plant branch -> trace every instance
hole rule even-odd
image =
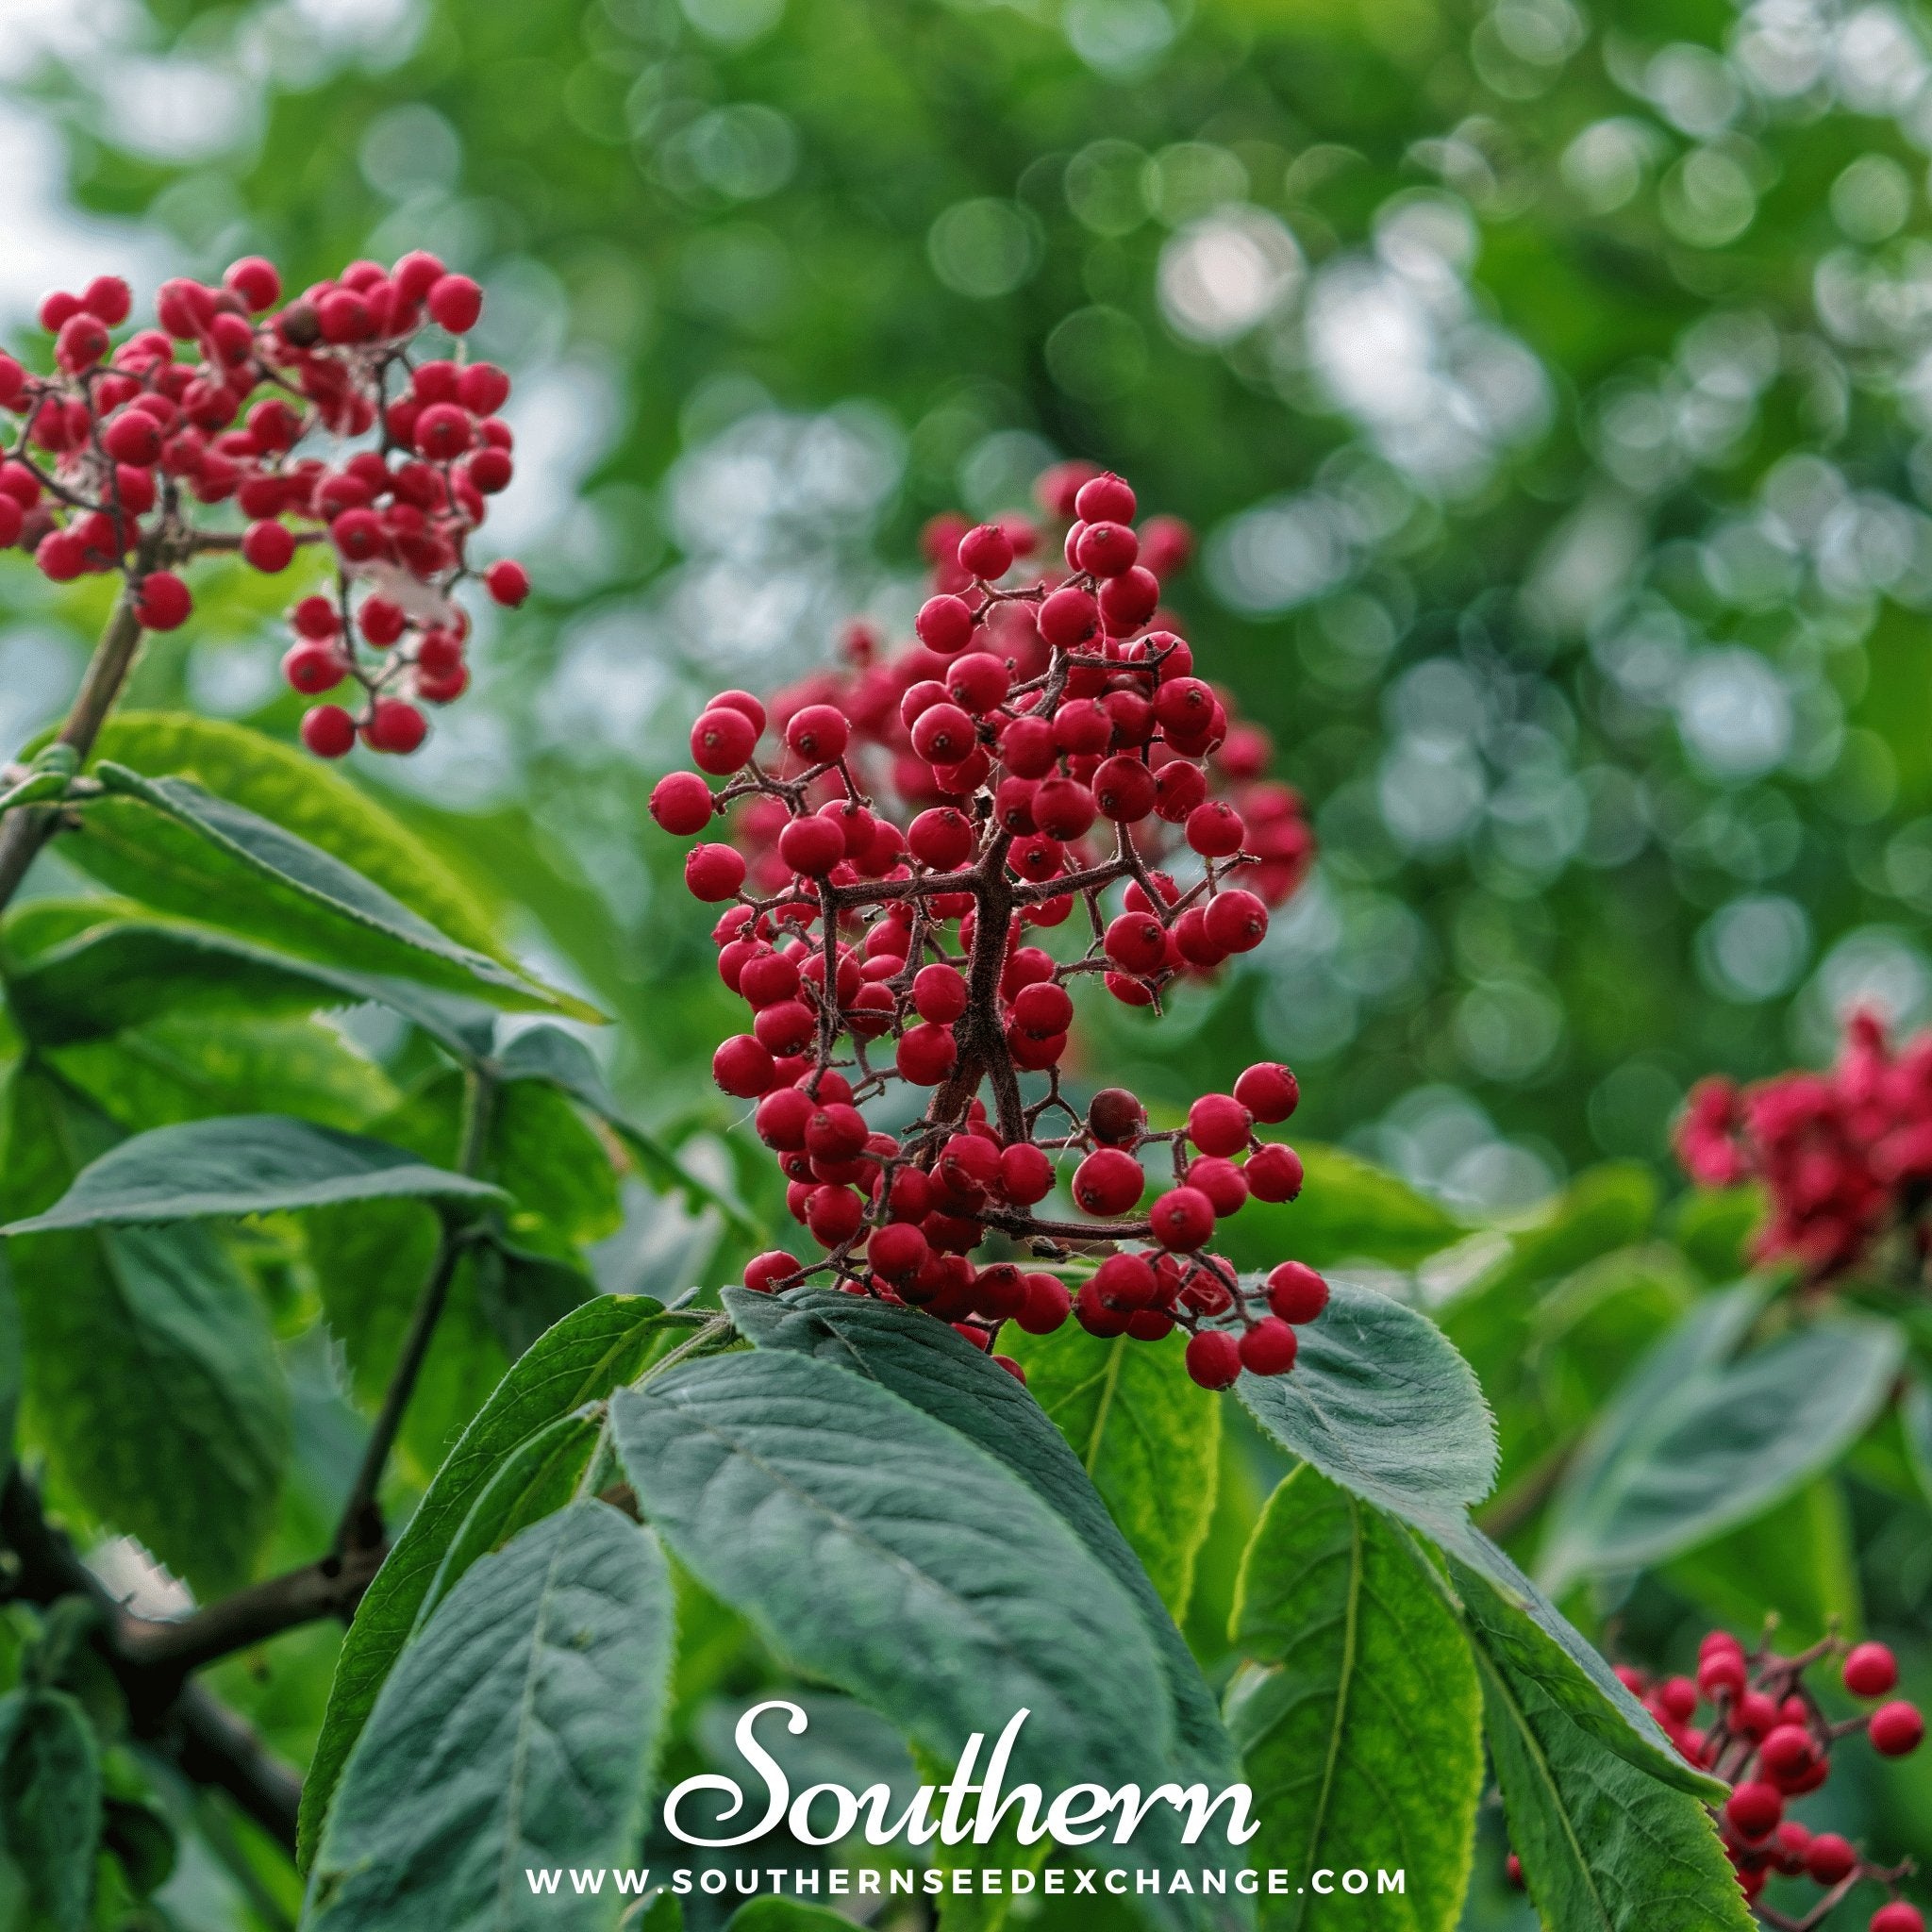
[[[134,594],[131,586],[123,591],[87,668],[80,686],[58,736],[84,762],[134,663],[143,632],[135,615]],[[0,909],[11,900],[32,861],[58,825],[59,807],[23,807],[0,821]]]
[[[316,1588],[302,1572],[242,1593],[253,1605],[247,1617],[230,1617],[224,1604],[173,1626],[131,1616],[79,1557],[64,1535],[47,1522],[36,1491],[16,1465],[0,1490],[0,1532],[18,1567],[9,1581],[13,1597],[45,1607],[71,1595],[86,1599],[97,1613],[91,1643],[120,1685],[134,1732],[168,1747],[189,1777],[223,1789],[292,1857],[300,1778],[271,1753],[254,1730],[206,1690],[184,1682],[186,1670],[303,1622],[347,1610],[349,1591],[360,1589],[343,1565],[332,1597]],[[179,1655],[167,1655],[160,1632],[178,1631],[187,1639]],[[219,1628],[229,1641],[218,1646],[213,1641]],[[273,1601],[280,1621],[268,1614]]]
[[[376,1493],[469,1238],[466,1230],[445,1220],[434,1263],[420,1292],[396,1363],[331,1545],[331,1556],[341,1560],[357,1550],[380,1549],[387,1536]],[[495,1084],[477,1067],[467,1072],[458,1172],[475,1175],[483,1161],[493,1107]]]

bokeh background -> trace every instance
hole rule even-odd
[[[1045,461],[1086,454],[1129,474],[1145,506],[1194,523],[1200,559],[1173,589],[1199,657],[1268,727],[1320,830],[1321,864],[1263,946],[1155,1025],[1099,1014],[1086,1068],[1178,1100],[1267,1051],[1302,1074],[1307,1133],[1357,1147],[1470,1215],[1507,1216],[1605,1155],[1665,1163],[1668,1123],[1691,1079],[1823,1058],[1853,1001],[1912,1026],[1932,1015],[1932,15],[1858,0],[7,0],[0,7],[0,333],[29,348],[39,294],[115,269],[140,288],[264,251],[299,285],[360,256],[429,245],[489,291],[477,348],[513,370],[519,475],[486,533],[538,586],[518,613],[480,612],[479,681],[412,760],[354,759],[504,910],[532,958],[617,1017],[598,1043],[637,1108],[684,1134],[732,1120],[704,1071],[729,1013],[704,929],[642,806],[708,689],[774,684],[825,657],[854,613],[903,628],[922,594],[917,532],[933,513],[1020,507]],[[190,632],[152,642],[136,694],[291,733],[299,707],[275,676],[289,579],[209,575]],[[101,586],[58,589],[19,569],[0,575],[0,737],[13,746],[64,705],[101,614]],[[1903,1618],[1932,1590],[1922,1513],[1885,1521],[1865,1580]],[[691,1251],[658,1212],[606,1255],[607,1286],[663,1284]],[[1471,1924],[1507,1910],[1488,1859]]]
[[[916,529],[934,511],[1014,507],[1049,457],[1086,453],[1130,473],[1147,505],[1194,521],[1202,558],[1177,591],[1202,657],[1272,728],[1324,841],[1317,881],[1227,986],[1108,1044],[1158,1091],[1173,1062],[1233,1067],[1258,1045],[1297,1064],[1312,1123],[1459,1201],[1507,1209],[1603,1153],[1657,1157],[1686,1083],[1713,1065],[1750,1074],[1827,1051],[1835,1012],[1857,996],[1923,1019],[1932,894],[1932,38],[1896,6],[1413,0],[1040,0],[1029,6],[906,0],[267,0],[250,6],[11,0],[0,43],[0,158],[10,185],[0,306],[18,335],[43,289],[111,266],[143,285],[259,248],[306,279],[359,254],[429,244],[488,286],[483,348],[515,370],[520,473],[490,533],[534,568],[538,595],[485,641],[479,691],[443,716],[425,754],[369,774],[434,815],[486,819],[493,882],[526,908],[527,940],[625,1019],[625,1074],[661,1108],[705,1106],[691,1071],[721,1013],[696,925],[640,806],[706,688],[767,682],[822,656],[855,610],[902,624],[918,595]],[[271,621],[288,587],[235,580],[188,643],[151,661],[145,693],[286,727]],[[51,714],[75,677],[92,608],[8,572],[0,720],[10,741]]]

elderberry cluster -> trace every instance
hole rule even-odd
[[[279,272],[260,257],[235,261],[218,288],[175,278],[158,291],[154,325],[113,340],[133,310],[129,285],[111,275],[42,300],[39,321],[53,336],[52,373],[40,375],[0,354],[0,408],[18,418],[18,432],[0,462],[0,545],[25,548],[54,582],[114,571],[127,579],[133,617],[144,629],[175,630],[191,615],[193,595],[175,567],[206,552],[233,552],[265,574],[283,572],[303,544],[328,541],[334,567],[330,588],[295,603],[283,674],[297,691],[315,696],[353,683],[353,702],[317,705],[302,720],[302,739],[313,754],[340,758],[359,736],[375,751],[413,752],[428,731],[419,702],[448,704],[466,689],[468,618],[454,594],[471,572],[465,548],[491,496],[511,481],[511,431],[498,415],[510,383],[492,364],[418,355],[425,325],[459,339],[480,316],[481,290],[419,251],[388,267],[361,260],[284,304]],[[504,559],[481,573],[489,595],[508,606],[522,603],[529,585],[522,566]],[[230,504],[238,515],[197,516],[197,508]],[[351,454],[342,443],[374,432],[374,443]],[[330,438],[326,455],[303,452]]]
[[[650,810],[666,832],[694,838],[724,817],[731,836],[693,847],[684,872],[694,897],[727,907],[714,930],[721,977],[753,1012],[751,1029],[721,1044],[712,1070],[724,1092],[758,1101],[754,1125],[788,1175],[791,1210],[825,1257],[808,1265],[787,1251],[757,1257],[745,1284],[764,1291],[815,1278],[927,1309],[988,1350],[1005,1320],[1045,1334],[1073,1317],[1094,1334],[1156,1340],[1184,1326],[1189,1372],[1208,1388],[1293,1365],[1296,1324],[1315,1318],[1328,1296],[1320,1275],[1291,1260],[1255,1288],[1208,1249],[1218,1223],[1252,1198],[1292,1201],[1304,1176],[1293,1150],[1255,1134],[1292,1113],[1299,1091],[1287,1068],[1262,1063],[1191,1106],[1185,1127],[1156,1131],[1132,1092],[1107,1088],[1079,1110],[1060,1089],[1080,982],[1156,1011],[1167,988],[1255,946],[1309,863],[1312,843],[1294,791],[1265,780],[1267,736],[1231,719],[1228,696],[1193,674],[1192,650],[1159,610],[1160,576],[1186,561],[1187,531],[1170,518],[1135,527],[1136,497],[1126,482],[1081,464],[1047,473],[1041,506],[1064,528],[1061,569],[1024,568],[1046,534],[1025,519],[928,526],[937,589],[917,613],[917,641],[892,656],[862,626],[847,635],[844,668],[816,674],[763,701],[736,690],[713,697],[691,732],[695,772],[673,772],[655,788]],[[1173,1178],[1149,1203],[1143,1155],[1165,1155]],[[892,1133],[867,1118],[902,1120],[908,1088],[926,1094],[917,1118]],[[1064,1177],[1078,1219],[1044,1210]],[[1163,867],[1180,859],[1198,874],[1185,887]]]
[[[1755,1241],[1758,1259],[1795,1261],[1813,1281],[1825,1281],[1869,1261],[1890,1259],[1909,1277],[1924,1280],[1932,1237],[1932,1031],[1919,1036],[1894,1054],[1879,1019],[1862,1012],[1850,1018],[1840,1060],[1828,1073],[1793,1072],[1743,1090],[1717,1076],[1695,1087],[1675,1135],[1678,1156],[1694,1180],[1716,1187],[1757,1179],[1768,1191],[1772,1214]]]
[[[1641,1699],[1686,1759],[1732,1787],[1716,1813],[1720,1836],[1745,1895],[1765,1924],[1785,1932],[1811,1932],[1862,1882],[1881,1884],[1890,1895],[1870,1919],[1870,1932],[1925,1932],[1924,1914],[1895,1894],[1911,1867],[1881,1868],[1836,1833],[1815,1831],[1787,1813],[1790,1803],[1818,1790],[1830,1777],[1832,1750],[1840,1740],[1863,1730],[1880,1756],[1899,1758],[1916,1750],[1925,1733],[1923,1716],[1911,1703],[1887,1699],[1898,1682],[1897,1662],[1889,1647],[1871,1641],[1849,1648],[1831,1638],[1797,1655],[1780,1656],[1764,1643],[1750,1653],[1729,1631],[1715,1629],[1702,1640],[1697,1675],[1655,1677],[1628,1666],[1617,1666],[1619,1678]],[[1804,1681],[1808,1669],[1840,1655],[1843,1689],[1877,1707],[1834,1723]],[[1824,1893],[1801,1918],[1765,1906],[1760,1896],[1773,1875],[1807,1878]],[[1520,1865],[1511,1854],[1510,1876],[1520,1882]]]

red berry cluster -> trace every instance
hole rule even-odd
[[[1707,1078],[1694,1089],[1675,1134],[1678,1157],[1695,1181],[1724,1187],[1753,1178],[1765,1185],[1773,1211],[1754,1244],[1758,1258],[1795,1260],[1814,1282],[1829,1279],[1873,1257],[1875,1245],[1895,1237],[1907,1270],[1923,1278],[1932,1245],[1932,1033],[1922,1034],[1894,1055],[1881,1022],[1867,1012],[1852,1017],[1839,1061],[1828,1073],[1793,1072],[1741,1091],[1725,1078]]]
[[[512,475],[511,433],[498,415],[509,379],[491,363],[414,357],[426,323],[459,338],[479,317],[481,290],[420,251],[389,267],[362,260],[283,305],[279,273],[260,257],[235,261],[218,288],[175,278],[158,291],[154,325],[113,341],[133,308],[128,284],[111,275],[43,299],[39,320],[54,338],[51,374],[40,375],[0,354],[0,408],[19,418],[19,433],[0,462],[0,545],[25,547],[55,582],[116,570],[127,579],[133,614],[145,629],[176,629],[192,610],[192,593],[175,567],[205,552],[235,552],[264,574],[287,569],[299,546],[327,537],[336,565],[332,589],[296,603],[284,675],[305,695],[358,685],[354,710],[332,702],[308,711],[301,736],[318,756],[341,757],[359,735],[375,751],[412,752],[428,728],[417,700],[446,704],[465,690],[468,619],[453,593],[467,575],[466,541]],[[529,585],[521,566],[502,560],[481,574],[489,593],[502,604],[520,604]],[[354,453],[300,454],[320,436],[344,440],[374,433],[374,444]],[[196,522],[194,507],[234,504],[234,527],[221,511]]]
[[[1688,1760],[1730,1784],[1730,1794],[1716,1810],[1720,1834],[1745,1894],[1767,1924],[1786,1928],[1817,1926],[1861,1881],[1882,1883],[1891,1894],[1910,1868],[1879,1868],[1836,1833],[1816,1832],[1786,1813],[1789,1803],[1817,1790],[1829,1777],[1833,1746],[1847,1736],[1864,1730],[1877,1753],[1891,1758],[1914,1752],[1924,1737],[1924,1722],[1915,1706],[1896,1699],[1846,1721],[1831,1721],[1804,1681],[1807,1669],[1842,1652],[1842,1685],[1853,1696],[1876,1703],[1896,1688],[1898,1674],[1894,1656],[1885,1645],[1867,1641],[1848,1650],[1834,1638],[1794,1656],[1779,1656],[1765,1645],[1748,1654],[1736,1637],[1719,1628],[1703,1639],[1696,1676],[1653,1677],[1624,1665],[1617,1674],[1648,1708]],[[1802,1920],[1762,1905],[1760,1893],[1773,1874],[1807,1877],[1825,1891]],[[1870,1920],[1871,1932],[1925,1932],[1919,1909],[1893,1895]]]
[[[1135,493],[1120,477],[1069,465],[1041,479],[1043,507],[1065,523],[1063,570],[1019,569],[1043,533],[1023,518],[972,527],[948,518],[927,529],[939,587],[917,614],[917,641],[890,657],[863,627],[847,636],[846,667],[815,675],[762,702],[739,691],[713,697],[691,733],[695,772],[672,773],[655,788],[650,810],[666,832],[692,838],[727,814],[733,837],[691,851],[685,882],[700,901],[729,905],[714,930],[723,981],[752,1008],[752,1028],[718,1048],[713,1074],[726,1093],[757,1100],[756,1132],[780,1158],[792,1211],[826,1257],[808,1266],[788,1252],[758,1257],[745,1283],[763,1290],[823,1275],[857,1291],[923,1306],[989,1350],[1003,1321],[1045,1334],[1073,1315],[1093,1334],[1154,1340],[1187,1327],[1189,1371],[1209,1388],[1292,1366],[1295,1331],[1326,1303],[1321,1276],[1291,1261],[1255,1289],[1208,1250],[1218,1222],[1250,1199],[1293,1200],[1304,1176],[1292,1149],[1257,1141],[1256,1124],[1285,1122],[1299,1099],[1291,1073],[1265,1063],[1192,1105],[1185,1127],[1155,1131],[1136,1095],[1108,1088],[1080,1111],[1060,1090],[1078,982],[1091,977],[1121,1003],[1158,1009],[1164,988],[1253,947],[1307,869],[1312,844],[1293,791],[1264,780],[1266,735],[1231,720],[1227,695],[1193,675],[1191,649],[1159,610],[1159,576],[1186,560],[1186,531],[1170,519],[1135,526]],[[899,1087],[930,1092],[916,1122],[887,1133],[861,1110]],[[1142,1154],[1165,1145],[1173,1179],[1147,1206]],[[1077,1220],[1041,1213],[1067,1164]],[[1185,888],[1160,866],[1180,857],[1199,867]]]

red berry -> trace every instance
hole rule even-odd
[[[1191,1337],[1186,1348],[1185,1361],[1188,1374],[1198,1385],[1210,1390],[1221,1390],[1232,1386],[1238,1378],[1242,1365],[1240,1345],[1232,1335],[1224,1330],[1203,1329]]]
[[[1851,1843],[1838,1834],[1821,1833],[1812,1839],[1805,1857],[1805,1870],[1817,1883],[1829,1887],[1840,1883],[1857,1867],[1857,1855]]]
[[[842,757],[849,741],[849,725],[843,713],[830,704],[807,706],[793,716],[786,729],[786,742],[794,753],[812,763],[832,762]]]
[[[1041,981],[1024,986],[1013,997],[1012,1013],[1015,1025],[1027,1035],[1042,1040],[1065,1034],[1073,1017],[1073,1001],[1063,986],[1054,981]]]
[[[1211,859],[1230,857],[1241,850],[1246,832],[1243,819],[1224,800],[1211,800],[1191,811],[1185,823],[1186,842],[1196,852]]]
[[[1083,1212],[1098,1217],[1114,1217],[1124,1213],[1138,1203],[1145,1187],[1145,1175],[1139,1162],[1129,1154],[1116,1147],[1102,1147],[1086,1157],[1077,1168],[1072,1185],[1073,1197]]]
[[[715,903],[735,897],[743,885],[747,868],[743,858],[732,847],[718,842],[698,845],[686,857],[685,880],[688,890],[701,902]]]
[[[108,327],[95,316],[82,312],[72,315],[59,326],[55,346],[55,358],[60,369],[71,375],[91,368],[104,357],[111,343]]]
[[[915,630],[921,641],[930,650],[941,656],[953,657],[965,649],[971,641],[974,625],[972,608],[962,599],[949,594],[941,594],[926,601],[915,617]]]
[[[1882,1706],[1872,1714],[1869,1733],[1874,1749],[1885,1757],[1903,1757],[1915,1751],[1924,1738],[1924,1721],[1916,1707],[1906,1701],[1895,1701]]]
[[[132,308],[132,292],[125,279],[115,275],[104,275],[92,279],[78,298],[86,311],[109,327],[118,326],[126,321]]]
[[[758,726],[737,708],[714,706],[700,715],[691,730],[690,741],[692,758],[701,770],[715,775],[727,775],[741,770],[752,758],[759,735]]]
[[[966,758],[976,744],[976,731],[972,717],[958,707],[949,702],[933,705],[921,713],[911,728],[912,748],[924,758],[937,765],[952,765]]]
[[[192,610],[192,596],[186,582],[173,571],[155,571],[141,579],[135,597],[134,615],[143,628],[159,631],[168,631],[180,627]]]
[[[1316,1320],[1325,1307],[1329,1298],[1329,1290],[1324,1278],[1303,1262],[1289,1260],[1276,1265],[1267,1278],[1270,1306],[1275,1315],[1290,1324],[1304,1324]]]
[[[159,457],[162,441],[161,427],[153,415],[141,408],[128,408],[117,412],[106,425],[101,437],[102,446],[116,462],[143,467],[153,464]]]
[[[281,278],[274,264],[260,256],[240,258],[228,267],[224,275],[224,283],[252,313],[271,308],[279,298],[281,291]]]
[[[1299,1343],[1294,1330],[1286,1321],[1271,1315],[1257,1322],[1241,1336],[1238,1346],[1242,1366],[1251,1373],[1264,1376],[1284,1374],[1292,1369]]]
[[[247,526],[242,541],[242,553],[245,560],[254,568],[267,574],[278,573],[287,567],[294,555],[295,543],[293,534],[279,523],[272,520],[258,520]]]
[[[401,699],[383,697],[375,701],[369,722],[363,727],[364,741],[373,749],[381,752],[406,755],[417,749],[425,740],[428,729],[425,715],[412,704]]]
[[[528,595],[530,584],[527,573],[522,565],[510,559],[503,559],[491,564],[484,574],[484,582],[490,595],[497,604],[512,608],[521,605]]]
[[[1247,1147],[1252,1127],[1248,1109],[1231,1095],[1212,1093],[1199,1097],[1191,1107],[1188,1118],[1188,1136],[1203,1154],[1228,1158]]]
[[[371,596],[365,600],[357,615],[358,626],[366,642],[375,648],[386,648],[397,641],[407,625],[407,615],[399,605],[385,596]]]
[[[1159,970],[1166,957],[1166,929],[1153,914],[1129,912],[1119,915],[1107,927],[1104,939],[1105,953],[1125,973],[1148,975]]]
[[[965,1013],[968,1003],[968,987],[964,978],[957,969],[947,964],[936,962],[921,969],[914,977],[911,989],[913,1007],[923,1020],[948,1024]]]
[[[1882,1906],[1874,1913],[1869,1923],[1869,1932],[1925,1932],[1924,1917],[1917,1907],[1903,1900],[1892,1900]]]
[[[916,861],[936,871],[949,872],[963,866],[973,854],[977,840],[972,822],[956,808],[942,807],[921,812],[913,821],[907,833],[907,848]]]
[[[1740,1652],[1729,1649],[1714,1649],[1701,1659],[1697,1676],[1699,1688],[1706,1697],[1715,1700],[1721,1695],[1741,1697],[1746,1686],[1746,1668]]]
[[[1091,784],[1093,798],[1101,815],[1114,822],[1124,824],[1140,823],[1154,810],[1157,798],[1157,781],[1150,768],[1139,758],[1123,755],[1108,758],[1095,773]]]
[[[1780,1789],[1789,1789],[1790,1781],[1805,1779],[1814,1768],[1819,1755],[1808,1731],[1797,1725],[1781,1724],[1768,1733],[1759,1748],[1759,1768],[1762,1775]]]
[[[1026,1300],[1016,1319],[1023,1331],[1037,1335],[1054,1332],[1063,1325],[1071,1310],[1071,1300],[1065,1286],[1055,1277],[1040,1273],[1031,1273],[1026,1276],[1027,1290]]]
[[[337,758],[346,755],[355,742],[355,724],[350,713],[340,706],[325,705],[310,708],[301,720],[300,734],[306,748],[315,756],[326,758]]]
[[[1783,1797],[1774,1786],[1760,1781],[1752,1781],[1737,1786],[1724,1805],[1724,1816],[1737,1834],[1747,1841],[1757,1841],[1768,1837],[1781,1820],[1783,1813]]]
[[[1246,1069],[1235,1083],[1234,1096],[1259,1122],[1277,1124],[1293,1114],[1299,1099],[1298,1084],[1293,1074],[1286,1066],[1275,1063],[1258,1063]]]
[[[444,274],[427,291],[427,306],[430,316],[441,326],[452,334],[462,334],[474,326],[479,316],[482,305],[482,291],[475,281],[461,275]]]
[[[702,777],[692,773],[675,771],[658,781],[650,795],[649,808],[656,823],[669,834],[683,837],[694,836],[709,823],[713,810],[712,793]]]
[[[1156,1199],[1150,1213],[1155,1237],[1167,1248],[1177,1251],[1191,1251],[1201,1246],[1213,1233],[1216,1216],[1208,1197],[1198,1188],[1183,1185],[1167,1191]]]
[[[1145,1125],[1145,1109],[1136,1096],[1124,1089],[1108,1088],[1097,1092],[1089,1108],[1087,1125],[1093,1138],[1104,1146],[1114,1147],[1128,1145],[1137,1141]]]
[[[1236,1212],[1247,1202],[1249,1190],[1240,1169],[1227,1159],[1216,1157],[1201,1157],[1190,1161],[1187,1172],[1187,1182],[1207,1195],[1217,1217],[1224,1218]]]
[[[1012,680],[1006,662],[985,651],[970,651],[956,658],[948,668],[943,687],[954,702],[976,718],[991,712],[1006,699]]]
[[[1845,1657],[1842,1668],[1842,1679],[1847,1690],[1859,1697],[1873,1698],[1881,1696],[1894,1688],[1898,1680],[1896,1659],[1890,1648],[1879,1642],[1866,1642],[1854,1647]]]
[[[1117,577],[1135,564],[1139,552],[1139,543],[1132,530],[1123,524],[1100,521],[1085,523],[1074,544],[1074,560],[1079,570],[1103,578]]]
[[[777,1076],[770,1051],[752,1036],[739,1034],[723,1041],[714,1054],[712,1067],[714,1081],[724,1092],[742,1098],[755,1098],[769,1090]]]
[[[1158,1294],[1158,1285],[1153,1265],[1140,1253],[1116,1253],[1103,1261],[1091,1281],[1095,1291],[1109,1307],[1133,1310],[1151,1307]]]
[[[1206,925],[1208,938],[1215,944],[1229,953],[1246,952],[1258,945],[1268,930],[1269,917],[1265,907],[1257,896],[1243,890],[1229,890],[1217,894],[1206,908]]]
[[[1099,610],[1094,599],[1087,591],[1069,586],[1054,591],[1043,600],[1039,612],[1038,623],[1041,635],[1051,646],[1072,651],[1092,639],[1099,628]]]
[[[1103,582],[1099,598],[1101,613],[1109,633],[1115,637],[1126,637],[1150,619],[1158,606],[1160,591],[1158,580],[1146,569],[1135,565]]]
[[[778,836],[778,856],[795,872],[805,876],[823,877],[841,862],[845,855],[844,836],[839,825],[831,821],[813,815],[791,819]]]
[[[1031,1206],[1045,1198],[1055,1184],[1055,1172],[1051,1160],[1043,1150],[1029,1142],[1017,1142],[1002,1150],[999,1160],[998,1191],[1010,1202],[1019,1206]]]
[[[336,606],[329,598],[320,595],[312,595],[298,601],[291,614],[292,626],[300,636],[324,640],[340,634],[341,621]]]
[[[867,1241],[867,1259],[875,1272],[889,1280],[904,1280],[915,1275],[929,1262],[931,1251],[924,1236],[915,1224],[901,1222],[889,1224],[874,1230]]]
[[[959,541],[957,553],[959,567],[973,576],[989,581],[996,580],[1005,575],[1014,562],[1014,548],[1008,533],[997,524],[987,524],[972,528]]]
[[[778,1284],[800,1272],[800,1262],[786,1251],[769,1251],[754,1257],[744,1266],[743,1284],[750,1291],[762,1292],[773,1291]]]
[[[1082,522],[1110,521],[1122,524],[1132,524],[1136,508],[1136,493],[1124,479],[1109,472],[1093,476],[1080,485],[1074,500],[1074,511]]]
[[[1298,1197],[1304,1182],[1304,1165],[1293,1149],[1279,1143],[1271,1143],[1256,1149],[1243,1165],[1242,1172],[1251,1192],[1257,1200],[1276,1203],[1292,1201]]]
[[[939,1024],[924,1024],[908,1029],[901,1037],[894,1057],[899,1073],[912,1085],[936,1086],[952,1071],[958,1057],[958,1047],[950,1027]]]
[[[310,696],[333,689],[349,674],[348,662],[330,642],[315,640],[303,640],[296,642],[282,658],[281,666],[286,681],[297,691]]]

